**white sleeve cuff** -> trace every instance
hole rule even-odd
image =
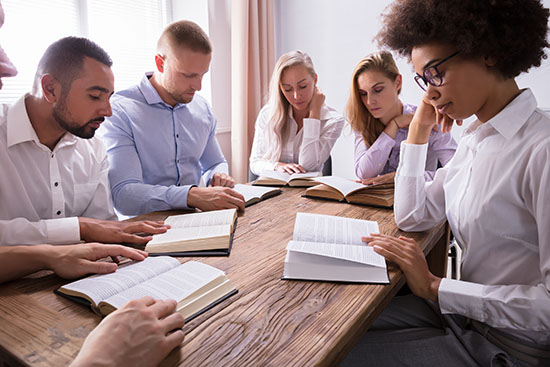
[[[441,313],[446,314],[457,314],[472,318],[483,322],[485,319],[485,314],[483,310],[483,303],[482,299],[483,285],[469,282],[443,278],[440,284],[438,292],[438,297]]]
[[[397,172],[398,175],[408,177],[423,177],[425,169],[427,152],[428,148],[428,143],[419,145],[415,144],[407,144],[404,140],[401,144],[400,153],[400,160]]]
[[[308,118],[304,118],[303,122],[304,138],[317,139],[320,137],[320,120],[316,119]]]
[[[45,220],[46,224],[48,241],[52,244],[72,244],[81,242],[80,235],[78,217],[71,217],[67,218],[52,219]]]

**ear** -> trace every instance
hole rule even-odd
[[[399,74],[395,77],[395,82],[396,90],[399,92],[402,88],[402,76],[403,75]]]
[[[314,77],[314,86],[316,86],[318,81],[318,76],[315,72]]]
[[[164,56],[158,54],[156,55],[155,56],[155,64],[159,72],[162,73],[164,72]]]
[[[488,67],[493,67],[495,66],[497,62],[493,57],[489,56],[485,56],[484,59],[485,65]]]
[[[43,95],[47,102],[52,103],[56,103],[61,95],[61,83],[50,74],[44,74],[41,79],[41,83],[42,91]]]

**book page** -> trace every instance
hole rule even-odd
[[[101,301],[122,291],[168,271],[169,270],[180,266],[180,262],[174,258],[166,256],[161,256],[157,257],[149,257],[140,262],[134,262],[122,265],[114,273],[98,275],[94,275],[68,284],[61,288],[79,292],[88,295],[96,305]]]
[[[361,245],[325,243],[321,243],[297,241],[290,241],[286,247],[287,251],[292,251],[313,254],[355,262],[380,267],[386,267],[385,261],[384,257],[378,254],[370,247],[365,244]]]
[[[217,210],[212,211],[169,216],[165,221],[166,224],[170,224],[172,228],[179,228],[200,227],[227,224],[233,224],[236,208],[231,209]]]
[[[339,191],[345,196],[354,191],[367,187],[367,186],[360,183],[355,182],[351,180],[335,176],[323,176],[315,179],[316,182],[319,182],[334,188]]]
[[[251,199],[256,197],[261,198],[264,194],[274,190],[280,190],[279,188],[264,186],[255,186],[240,184],[236,184],[233,189],[245,197],[245,202],[247,202]]]
[[[284,182],[288,182],[289,181],[291,176],[287,173],[277,171],[273,170],[265,170],[260,173],[259,177],[262,178],[262,177],[275,179],[280,180]]]
[[[293,239],[295,241],[319,242],[324,243],[333,243],[363,245],[366,244],[361,240],[361,237],[370,235],[372,233],[379,233],[378,222],[326,215],[298,212],[296,216]]]
[[[182,227],[184,228],[173,227],[166,232],[161,234],[154,235],[152,240],[147,245],[147,249],[153,249],[155,244],[160,244],[177,242],[181,242],[199,239],[206,239],[215,237],[228,236],[231,232],[231,225],[226,224],[224,225],[218,225],[199,227]]]
[[[157,300],[173,299],[179,302],[190,294],[226,273],[214,267],[195,261],[189,261],[158,276],[136,285],[110,297],[104,300],[104,302],[110,304],[118,309],[126,304],[128,301],[146,296],[150,296]]]
[[[296,173],[290,175],[290,179],[289,180],[295,179],[312,178],[320,176],[318,171],[313,171],[315,172]]]

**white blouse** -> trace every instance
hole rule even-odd
[[[458,314],[480,321],[508,333],[545,345],[550,345],[550,117],[539,109],[531,91],[526,89],[494,117],[484,124],[477,120],[468,127],[460,141],[455,155],[446,166],[437,170],[433,182],[425,182],[424,174],[427,146],[402,143],[400,164],[396,175],[395,218],[399,227],[408,231],[420,231],[446,219],[463,251],[461,280],[443,279],[439,288],[439,305],[442,312]]]
[[[289,124],[287,138],[283,137],[281,157],[278,162],[293,163],[298,163],[307,171],[321,171],[323,165],[328,158],[332,149],[342,130],[345,120],[337,111],[324,104],[321,109],[321,119],[304,118],[303,127],[300,131],[292,113],[292,107],[289,106],[287,123]],[[268,143],[265,139],[266,128],[272,115],[270,105],[265,105],[259,113],[255,126],[255,133],[250,158],[250,170],[258,176],[263,170],[274,170],[277,162],[265,160],[264,156],[268,149]]]

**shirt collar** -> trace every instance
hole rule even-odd
[[[144,75],[138,87],[144,97],[146,101],[149,105],[157,104],[161,104],[169,108],[178,109],[187,105],[183,103],[178,103],[173,107],[163,101],[157,91],[152,84],[150,80],[154,72],[148,72],[144,74]]]
[[[7,118],[7,142],[8,148],[15,145],[25,142],[34,142],[38,145],[43,146],[38,137],[30,121],[26,107],[25,100],[28,94],[25,94],[9,108]],[[54,150],[66,145],[71,145],[77,143],[77,137],[70,133],[66,133],[57,144]]]
[[[537,107],[537,102],[531,90],[529,89],[523,89],[519,95],[510,102],[507,106],[491,119],[486,122],[505,138],[509,140],[514,136],[527,121],[528,119],[533,113]]]

